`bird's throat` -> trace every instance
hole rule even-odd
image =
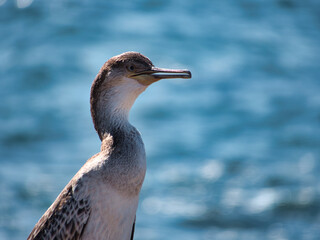
[[[118,130],[124,131],[128,131],[132,127],[129,122],[129,113],[136,99],[146,88],[146,87],[137,82],[132,79],[127,79],[125,84],[121,84],[117,86],[107,88],[100,92],[93,110],[95,117],[93,121],[101,141],[105,138],[111,135],[112,137]]]

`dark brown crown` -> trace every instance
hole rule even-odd
[[[103,69],[107,69],[105,70],[109,71],[112,69],[124,64],[125,63],[132,62],[139,63],[146,66],[151,68],[153,65],[149,58],[137,52],[127,52],[113,57],[108,60],[104,65],[102,68]]]

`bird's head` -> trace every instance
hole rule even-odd
[[[118,102],[124,103],[134,97],[134,99],[151,84],[161,79],[178,78],[191,78],[191,72],[187,70],[179,70],[156,68],[148,58],[141,54],[136,52],[127,52],[113,57],[106,62],[101,68],[92,85],[91,92],[91,101],[98,101],[101,96],[105,96],[107,95],[115,100],[120,98],[123,100]]]
[[[112,85],[117,85],[121,84],[123,79],[129,79],[134,80],[144,86],[148,86],[153,83],[161,79],[176,78],[191,78],[191,73],[187,70],[178,70],[168,69],[156,68],[148,58],[141,54],[136,52],[127,52],[120,55],[113,57],[107,61],[104,65],[101,70],[107,72],[106,76],[104,80],[109,83],[113,82]]]

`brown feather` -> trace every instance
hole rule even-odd
[[[89,202],[88,198],[83,198],[79,196],[79,190],[82,185],[81,181],[77,183],[74,192],[72,185],[72,180],[64,189],[57,198],[56,200],[38,222],[30,234],[27,240],[54,239],[59,239],[64,240],[71,239],[75,240],[80,239],[81,235],[88,220],[90,213],[90,209]]]

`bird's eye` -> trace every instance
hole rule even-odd
[[[131,65],[128,67],[129,71],[134,71],[135,69],[134,65]]]

